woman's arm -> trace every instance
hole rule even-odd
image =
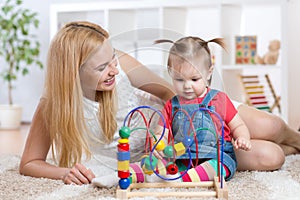
[[[166,101],[172,98],[175,94],[175,93],[171,84],[160,77],[154,73],[142,64],[136,60],[136,59],[125,53],[120,51],[117,51],[120,64],[122,68],[127,75],[132,85],[133,86],[140,89],[150,93]]]
[[[39,104],[35,113],[30,130],[23,153],[20,164],[19,169],[20,174],[35,177],[41,177],[53,179],[59,179],[64,181],[64,183],[69,184],[73,183],[78,184],[85,184],[90,183],[95,176],[92,171],[87,169],[81,164],[77,164],[71,168],[64,168],[55,166],[50,164],[46,162],[47,155],[51,145],[50,138],[44,121],[42,109],[46,100],[42,99]]]
[[[68,169],[57,167],[46,162],[46,158],[50,147],[50,138],[45,125],[43,118],[42,108],[44,104],[44,100],[41,100],[38,106],[34,116],[30,130],[22,156],[20,165],[19,170],[21,174],[36,177],[42,177],[54,179],[61,179],[66,173]]]

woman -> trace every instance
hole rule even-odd
[[[85,158],[94,160],[96,154],[107,155],[114,160],[118,137],[116,133],[118,124],[120,126],[127,112],[132,108],[139,105],[139,97],[133,95],[137,88],[152,94],[164,100],[169,99],[175,94],[168,83],[157,76],[129,55],[113,49],[109,41],[109,36],[107,32],[97,25],[87,22],[71,22],[63,27],[52,40],[48,55],[46,80],[44,94],[36,110],[21,161],[19,170],[21,174],[36,177],[42,177],[54,179],[60,179],[67,184],[89,184],[95,176],[95,168],[90,169],[86,166],[96,166],[92,164],[84,164]],[[285,144],[294,150],[300,146],[300,135],[289,129],[283,121],[273,115],[269,115],[241,105],[237,110],[249,128],[252,140],[252,150],[247,152],[237,152],[237,158],[239,165],[239,169],[272,170],[280,168],[284,161],[284,153],[278,144]],[[46,161],[49,148],[58,164],[52,164]],[[296,142],[289,141],[289,137],[293,137]],[[101,166],[108,165],[106,161],[101,163]],[[262,128],[257,128],[263,120]],[[273,124],[266,127],[267,122]]]
[[[171,98],[173,94],[172,90],[168,88],[168,83],[161,79],[130,56],[115,50],[110,45],[107,32],[97,25],[85,22],[74,22],[66,25],[59,31],[53,40],[49,49],[47,73],[45,85],[45,92],[37,108],[32,124],[20,165],[20,173],[26,175],[37,177],[43,177],[55,179],[62,179],[66,184],[73,183],[79,184],[90,183],[95,176],[93,172],[80,163],[83,156],[90,158],[93,150],[99,152],[103,155],[116,155],[111,151],[116,150],[115,144],[118,138],[114,135],[117,130],[117,123],[122,121],[129,108],[133,108],[132,102],[136,102],[135,107],[138,103],[132,94],[135,87],[153,94],[165,100]],[[58,159],[58,166],[47,163],[46,158],[51,145],[53,156]],[[122,97],[119,102],[119,112],[116,102],[117,95],[115,89],[118,84],[118,94]],[[115,81],[118,74],[119,82]],[[97,110],[104,111],[98,114]]]

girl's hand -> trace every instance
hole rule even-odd
[[[87,184],[91,183],[92,179],[96,177],[95,176],[93,172],[89,169],[84,166],[84,165],[77,163],[77,164],[66,172],[62,179],[65,184],[76,184],[78,185]]]
[[[247,151],[249,151],[251,148],[251,144],[250,140],[247,139],[242,137],[238,137],[234,142],[234,145],[236,149],[241,149]]]

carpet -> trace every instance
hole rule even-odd
[[[61,182],[63,181],[40,178],[34,178],[20,175],[18,172],[18,166],[21,158],[17,156],[0,156],[0,200],[7,200],[23,199],[34,200],[47,200],[54,199],[58,200],[62,199],[67,200],[87,200],[102,199],[115,200],[115,188],[107,189],[96,188],[91,185],[78,186],[74,185],[66,185]],[[226,183],[229,190],[229,199],[249,200],[258,199],[280,200],[284,199],[295,200],[300,200],[300,155],[291,155],[286,157],[286,162],[280,170],[269,172],[245,171],[236,173],[232,180]],[[155,200],[157,198],[151,197],[146,197],[144,198],[132,198],[135,199],[151,199]],[[172,200],[177,198],[163,198]],[[208,198],[212,200],[216,198]]]

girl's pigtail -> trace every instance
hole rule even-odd
[[[206,42],[207,44],[211,42],[217,43],[219,45],[225,50],[226,50],[226,45],[223,38],[215,38],[213,39],[212,39]]]

